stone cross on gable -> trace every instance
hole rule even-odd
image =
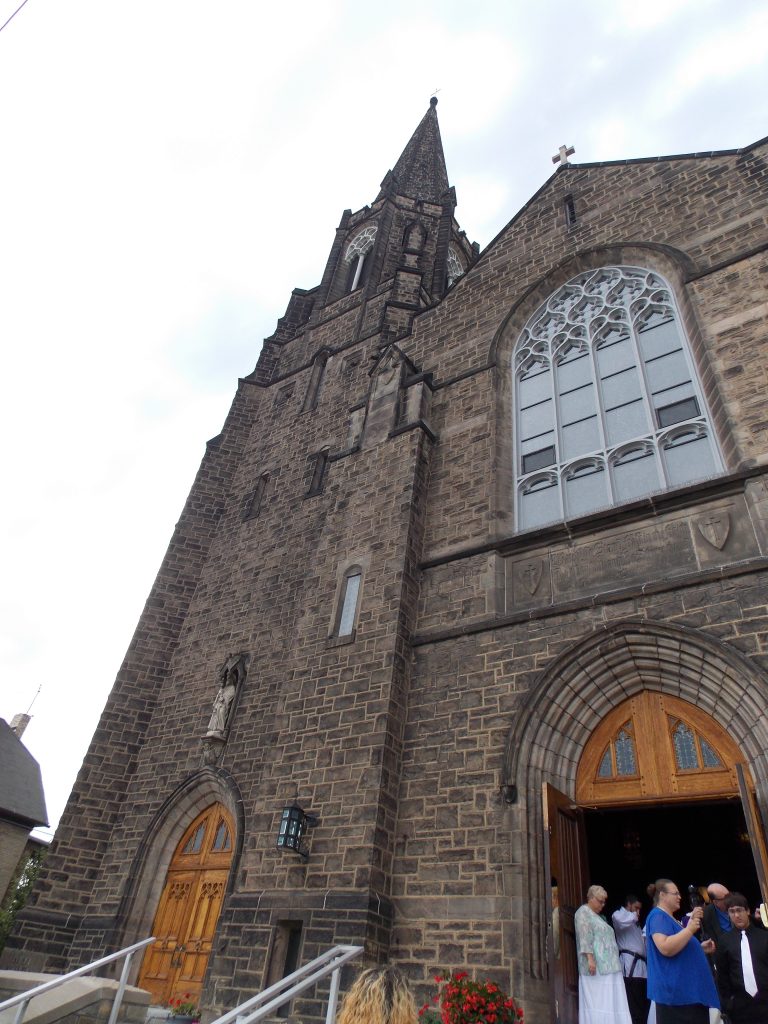
[[[561,166],[568,166],[568,157],[575,153],[575,148],[572,146],[568,147],[562,144],[559,148],[558,154],[552,157],[552,162],[557,163],[559,162]]]

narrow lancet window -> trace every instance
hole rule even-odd
[[[246,501],[243,517],[245,520],[259,517],[269,481],[269,473],[264,473],[258,480],[253,491]]]
[[[347,571],[344,578],[338,615],[338,623],[336,634],[340,637],[351,636],[354,631],[362,578],[362,570],[358,567],[353,567]]]
[[[328,352],[324,350],[316,355],[314,359],[310,378],[302,408],[302,412],[312,411],[316,408],[319,398],[320,390],[329,356]]]
[[[312,475],[307,493],[308,497],[322,493],[324,487],[329,455],[329,448],[324,448],[314,456]]]

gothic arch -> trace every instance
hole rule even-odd
[[[244,840],[244,810],[242,797],[236,782],[226,770],[206,766],[186,778],[165,801],[155,814],[146,830],[136,853],[121,902],[112,939],[115,948],[120,948],[150,935],[155,912],[173,853],[186,828],[198,814],[214,803],[221,803],[228,809],[235,823],[232,863],[225,898],[233,888]],[[133,968],[134,975],[139,971],[138,961]]]
[[[687,280],[697,269],[686,253],[673,247],[654,243],[634,243],[595,247],[565,258],[555,265],[545,274],[530,284],[509,310],[492,339],[489,352],[489,363],[508,365],[512,350],[520,330],[530,316],[552,292],[582,272],[610,265],[626,265],[641,266],[659,273],[669,280],[679,296]],[[688,327],[688,310],[682,310]]]
[[[680,322],[688,341],[726,470],[735,468],[736,454],[721,396],[713,374],[709,370],[709,358],[701,331],[686,289],[687,282],[697,269],[692,259],[684,252],[669,246],[652,243],[635,243],[596,247],[565,258],[528,286],[513,304],[500,324],[490,344],[488,364],[494,367],[495,424],[496,448],[493,503],[498,536],[507,536],[518,528],[514,518],[513,501],[515,482],[513,445],[513,412],[514,388],[511,367],[514,347],[526,322],[550,295],[580,273],[606,266],[634,266],[659,273],[672,288],[680,316]]]
[[[765,817],[768,806],[768,717],[765,713],[768,679],[753,663],[726,645],[695,629],[642,620],[624,620],[606,627],[568,649],[543,672],[507,736],[501,790],[508,804],[513,843],[520,851],[519,894],[523,908],[520,925],[525,929],[523,942],[531,976],[542,980],[546,976],[543,857],[542,783],[547,782],[573,798],[578,762],[594,728],[612,708],[645,688],[685,699],[715,719],[739,744],[755,781],[758,804]]]

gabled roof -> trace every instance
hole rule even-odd
[[[545,194],[555,180],[561,175],[572,174],[577,171],[647,164],[664,163],[687,160],[692,161],[712,160],[744,155],[765,145],[768,141],[768,135],[744,147],[734,149],[710,151],[649,157],[630,158],[617,160],[575,163],[558,166],[547,179],[490,241],[481,252],[479,256],[484,257],[507,232],[540,197]]]
[[[37,825],[48,825],[48,820],[39,765],[4,719],[0,719],[0,817],[11,820],[32,828]]]
[[[436,111],[437,99],[432,97],[429,108],[410,139],[394,167],[385,177],[377,200],[387,193],[403,195],[415,199],[438,203],[449,187],[448,178]]]

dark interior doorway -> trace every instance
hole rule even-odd
[[[645,893],[647,885],[658,877],[670,877],[684,894],[689,885],[704,886],[715,880],[745,895],[753,908],[760,903],[759,884],[740,800],[732,800],[618,809],[585,809],[585,817],[590,883],[603,885],[609,893],[606,911],[609,915],[621,904],[625,895],[631,891],[643,900],[645,915],[651,907]],[[689,902],[684,896],[682,907],[687,912]]]

